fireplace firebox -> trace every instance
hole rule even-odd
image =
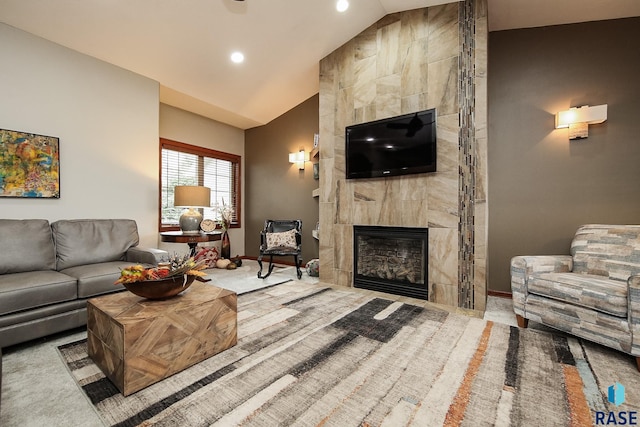
[[[428,299],[428,228],[374,226],[365,226],[355,225],[354,230],[354,287],[423,299]]]

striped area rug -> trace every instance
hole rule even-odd
[[[434,309],[382,299],[363,292],[292,282],[239,296],[239,342],[234,347],[128,397],[123,397],[87,356],[85,340],[58,347],[70,371],[107,425],[116,426],[393,426],[581,426],[594,425],[597,412],[637,411],[640,404],[640,377],[632,357],[559,334],[533,329],[522,329]],[[607,400],[607,388],[618,382],[626,387],[625,403],[617,407]]]

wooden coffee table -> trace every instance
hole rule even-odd
[[[237,344],[237,296],[234,292],[203,283],[197,282],[183,293],[167,300],[149,300],[127,292],[116,293],[90,299],[87,304],[88,352],[90,357],[125,396],[129,395]]]

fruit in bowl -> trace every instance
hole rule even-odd
[[[202,270],[206,265],[202,262],[197,262],[189,257],[175,257],[166,263],[160,263],[158,267],[154,267],[146,268],[141,265],[132,265],[121,270],[121,277],[114,283],[124,285],[129,291],[139,296],[151,299],[160,299],[172,297],[187,289],[196,279],[206,281],[201,278],[207,275]]]

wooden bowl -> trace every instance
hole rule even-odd
[[[150,299],[166,299],[177,295],[190,287],[196,277],[192,275],[184,275],[175,277],[157,280],[144,281],[128,283],[123,283],[126,289],[138,296]]]

